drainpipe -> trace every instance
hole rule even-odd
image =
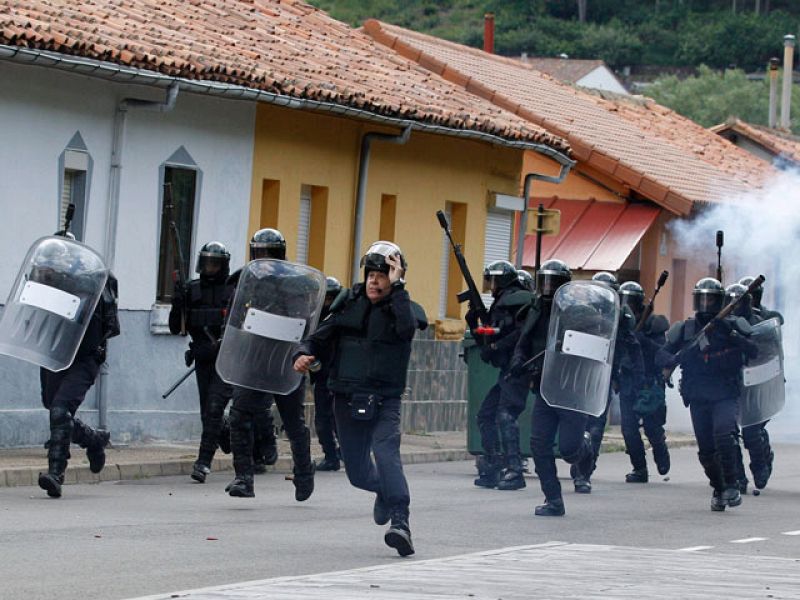
[[[787,130],[790,130],[790,115],[791,93],[793,74],[793,58],[795,42],[795,35],[786,35],[784,38],[784,58],[783,81],[781,112],[781,127]]]
[[[484,17],[484,43],[483,50],[488,53],[493,54],[494,52],[494,32],[495,28],[494,13],[486,13]]]
[[[373,140],[402,145],[408,141],[412,130],[412,125],[408,124],[404,129],[402,133],[397,135],[373,132],[367,133],[363,136],[361,144],[354,225],[353,246],[353,257],[351,279],[353,284],[358,283],[360,279],[360,266],[363,220],[366,198],[369,162],[371,154],[371,144]]]
[[[770,59],[768,68],[769,74],[769,100],[768,123],[769,128],[775,128],[777,123],[777,84],[778,78],[779,60],[776,56]]]
[[[542,181],[558,184],[562,182],[575,164],[575,161],[564,158],[560,161],[561,165],[560,173],[556,176],[548,176],[536,173],[529,173],[525,176],[523,193],[524,207],[520,217],[517,235],[517,249],[515,263],[517,269],[522,268],[522,263],[524,250],[525,234],[527,229],[528,207],[530,193],[533,181]],[[539,235],[537,245],[540,243],[541,235]],[[537,264],[539,259],[539,253],[537,249]],[[540,265],[536,264],[535,268],[537,271]]]
[[[110,165],[106,227],[104,250],[104,261],[109,270],[114,269],[119,208],[120,184],[122,170],[122,153],[124,145],[126,123],[128,110],[133,109],[141,109],[166,113],[174,109],[180,85],[174,81],[168,88],[164,102],[143,100],[134,98],[124,98],[118,105],[115,111]],[[108,374],[107,362],[101,368],[95,385],[98,414],[98,426],[102,429],[107,429],[107,415],[108,411],[106,378]]]

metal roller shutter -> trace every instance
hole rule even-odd
[[[302,264],[307,264],[308,259],[309,237],[310,231],[312,202],[311,195],[311,187],[307,185],[302,185],[301,190],[297,244],[296,261]]]
[[[449,275],[449,262],[451,249],[446,234],[442,231],[442,254],[440,266],[440,287],[439,310],[439,318],[445,318],[447,310],[448,283]],[[452,223],[452,215],[451,206],[446,206],[445,213],[449,224]]]
[[[484,265],[490,262],[498,260],[509,260],[512,240],[513,212],[489,209],[487,213],[484,260]],[[485,306],[486,305],[488,309],[492,302],[492,297],[490,293],[482,294]],[[478,280],[482,278],[482,272],[476,275],[475,279]]]

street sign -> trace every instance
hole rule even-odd
[[[558,235],[560,228],[560,223],[561,211],[557,209],[544,209],[542,212],[542,227],[538,230],[544,235]],[[526,234],[535,234],[537,231],[537,223],[538,211],[535,209],[528,209],[528,216]]]

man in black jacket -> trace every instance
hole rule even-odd
[[[488,316],[488,325],[494,333],[488,334],[479,334],[477,315],[471,308],[466,315],[466,320],[480,349],[480,355],[482,360],[500,369],[497,381],[487,394],[478,411],[477,418],[484,454],[478,462],[479,476],[474,482],[475,486],[505,490],[517,490],[525,487],[520,451],[518,417],[524,411],[527,399],[528,389],[526,378],[510,374],[509,369],[513,352],[519,338],[522,325],[519,312],[529,305],[533,297],[530,291],[524,287],[515,268],[510,262],[502,260],[489,263],[484,270],[484,291],[491,291],[493,299]]]
[[[671,369],[680,364],[682,372],[680,391],[684,402],[690,409],[692,422],[698,445],[698,458],[713,489],[711,511],[724,511],[726,507],[739,506],[742,501],[737,481],[737,419],[741,389],[741,370],[748,358],[756,356],[757,349],[747,338],[752,330],[746,320],[733,316],[722,319],[716,318],[723,306],[724,290],[718,280],[708,277],[698,281],[693,291],[694,317],[673,324],[667,335],[667,343],[657,354],[656,363],[660,368]],[[696,335],[710,322],[711,328],[697,340]]]
[[[354,286],[341,310],[324,321],[315,332],[304,341],[295,355],[294,370],[305,373],[319,356],[330,360],[328,387],[334,395],[334,413],[345,470],[352,486],[376,493],[373,515],[376,524],[383,525],[392,520],[384,537],[385,543],[404,557],[414,553],[409,524],[410,495],[400,456],[401,396],[405,389],[412,340],[417,329],[426,329],[427,321],[423,309],[410,300],[403,277],[407,268],[399,247],[389,242],[375,242],[360,261],[364,271],[364,282]]]
[[[649,441],[659,474],[666,475],[670,468],[670,459],[664,427],[666,419],[665,385],[661,371],[655,364],[656,353],[666,342],[666,332],[669,328],[669,323],[665,316],[650,314],[639,330],[635,332],[642,350],[644,373],[644,379],[640,386],[636,387],[636,381],[625,381],[623,387],[626,391],[620,393],[621,429],[633,470],[625,476],[628,483],[646,483],[649,477],[645,451],[640,432],[641,425]],[[645,309],[644,303],[645,295],[643,288],[639,283],[631,281],[621,285],[619,292],[622,305],[630,308],[635,316],[637,327]]]
[[[202,431],[198,455],[190,478],[203,484],[211,470],[211,464],[218,445],[227,448],[230,444],[222,437],[224,411],[232,395],[232,387],[222,381],[214,367],[219,349],[219,342],[227,308],[234,289],[226,283],[229,273],[229,253],[222,243],[214,241],[205,244],[199,252],[196,268],[199,278],[187,282],[183,290],[177,284],[172,301],[172,308],[169,315],[169,327],[172,334],[188,334],[191,338],[187,355],[187,366],[194,360],[196,367],[195,372],[199,394]]]

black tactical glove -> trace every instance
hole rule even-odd
[[[185,351],[184,357],[185,363],[187,368],[191,366],[194,361],[194,355],[192,349],[190,348]]]

